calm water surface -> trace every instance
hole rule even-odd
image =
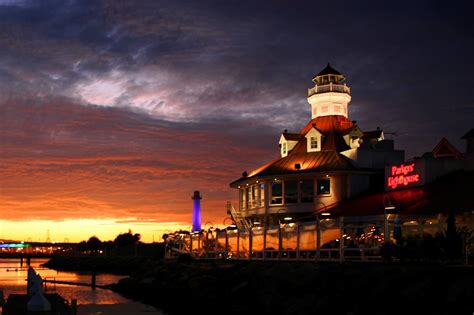
[[[55,289],[53,284],[47,284],[46,292],[55,292],[59,294],[64,298],[68,300],[77,299],[79,307],[79,315],[86,314],[138,314],[142,313],[151,314],[164,314],[156,311],[154,308],[139,303],[133,302],[111,291],[98,288],[94,291],[89,287],[62,285],[56,284]],[[20,259],[0,259],[0,290],[4,292],[5,299],[10,293],[26,293],[27,266],[20,267]],[[65,272],[48,269],[39,266],[47,261],[47,259],[31,259],[31,266],[40,274],[43,279],[51,279],[87,283],[91,283],[91,277],[90,273]],[[114,283],[125,277],[109,274],[98,274],[96,278],[97,285],[104,285]]]

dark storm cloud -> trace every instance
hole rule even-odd
[[[69,188],[72,196],[56,195],[54,205],[41,203],[38,211],[51,207],[62,210],[65,216],[74,211],[74,201],[83,200],[82,210],[102,207],[112,214],[152,212],[155,202],[165,211],[178,196],[201,186],[213,191],[212,206],[217,216],[222,214],[221,204],[233,196],[227,189],[227,183],[258,164],[271,159],[277,154],[278,133],[283,129],[298,130],[311,118],[305,96],[313,77],[328,61],[347,76],[353,95],[349,116],[367,130],[379,126],[390,132],[397,132],[397,147],[407,149],[407,158],[431,149],[443,135],[459,146],[458,138],[473,126],[474,108],[473,80],[474,30],[468,2],[419,1],[415,2],[347,1],[329,2],[297,1],[0,1],[0,67],[1,169],[10,181],[2,180],[3,187],[18,187],[17,192],[4,195],[10,208],[29,209],[45,196],[45,187],[56,188],[55,179]],[[43,187],[21,186],[29,174],[35,174]],[[19,192],[32,201],[21,205],[13,202]],[[137,182],[143,183],[138,191],[126,189]],[[186,202],[176,208],[178,213],[186,213]]]

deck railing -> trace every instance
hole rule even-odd
[[[308,88],[308,97],[319,93],[334,92],[345,93],[350,94],[350,88],[345,84],[341,84],[329,83],[331,84],[322,85],[318,85],[312,88]]]

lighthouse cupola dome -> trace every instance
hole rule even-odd
[[[345,79],[345,78],[343,74],[331,67],[330,63],[328,63],[326,67],[316,75],[314,77],[312,80],[315,84],[319,85],[323,85],[331,83],[337,83],[335,84],[342,83]]]

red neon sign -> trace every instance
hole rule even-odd
[[[387,184],[390,188],[395,189],[399,186],[407,186],[411,184],[421,182],[421,177],[419,173],[415,172],[415,163],[411,163],[406,165],[402,164],[398,166],[392,166],[390,169],[390,176],[388,176]]]

